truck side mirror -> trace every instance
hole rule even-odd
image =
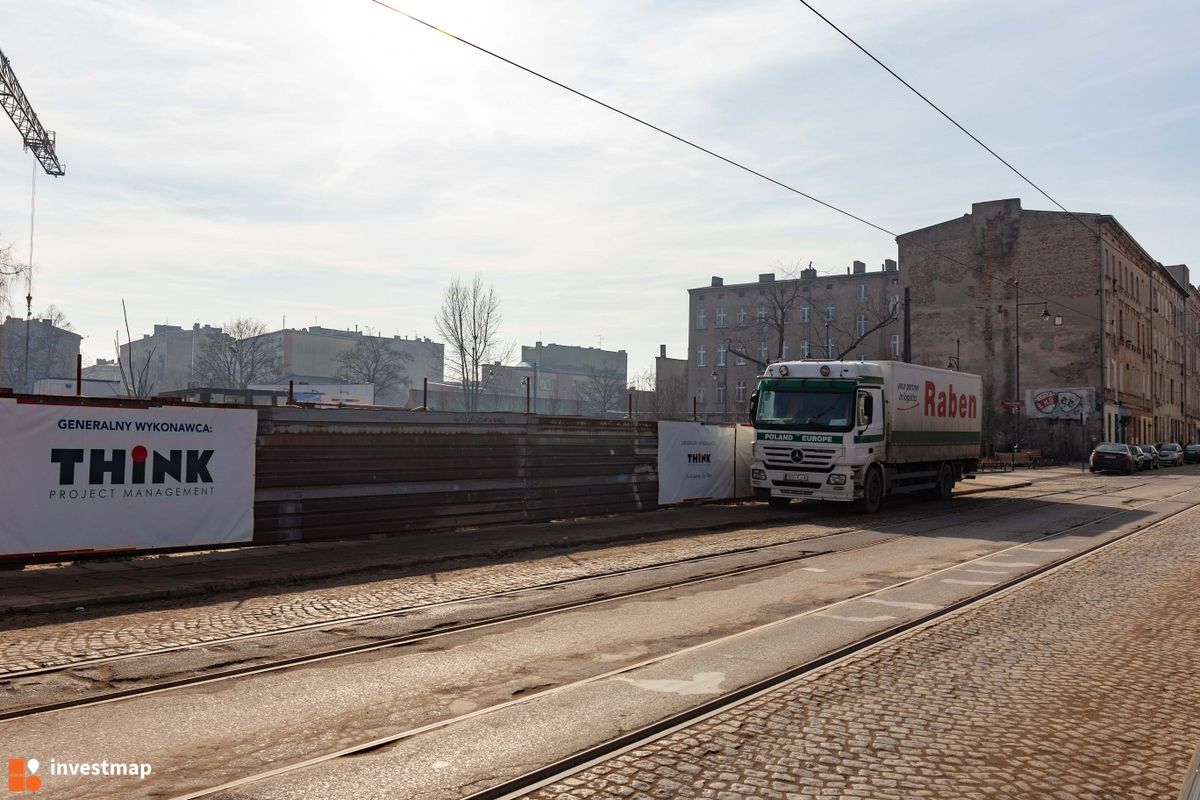
[[[757,390],[750,395],[749,410],[749,420],[752,424],[756,422],[759,394]]]

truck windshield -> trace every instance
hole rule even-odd
[[[758,427],[795,429],[800,430],[838,431],[849,430],[852,425],[854,392],[838,391],[793,390],[770,388],[763,388],[760,392],[756,421]]]

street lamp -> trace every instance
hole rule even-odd
[[[949,369],[953,369],[956,371],[961,371],[961,366],[960,339],[956,339],[956,355],[949,358],[946,368]]]
[[[1019,281],[1014,281],[1014,298],[1015,352],[1015,368],[1016,400],[1018,404],[1015,409],[1017,413],[1015,449],[1020,449],[1022,412],[1024,408],[1021,392],[1020,367],[1020,307],[1042,305],[1043,311],[1040,317],[1044,322],[1051,319],[1047,302],[1035,302],[1023,303],[1019,302]],[[997,309],[998,313],[1002,313],[1003,307],[998,305]]]

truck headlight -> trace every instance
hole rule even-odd
[[[846,474],[831,474],[829,477],[827,482],[831,485],[845,485],[847,478]]]
[[[764,481],[768,479],[764,469],[753,468],[751,472],[752,478],[754,480]]]

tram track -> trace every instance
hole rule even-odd
[[[501,614],[466,622],[445,624],[392,636],[374,636],[354,644],[265,661],[248,656],[244,665],[223,669],[55,701],[8,708],[0,712],[0,723],[76,708],[98,705],[190,687],[226,681],[379,651],[415,645],[440,638],[602,605],[765,571],[817,557],[856,551],[919,535],[911,533],[889,533],[861,526],[810,538],[740,549],[557,582],[388,612],[378,612],[356,617],[355,622],[402,616],[416,610],[536,592],[549,587],[576,586],[587,583],[775,551],[787,548],[804,548],[792,554],[704,574],[626,590],[593,595],[582,599]],[[216,643],[206,643],[54,666],[0,676],[0,689],[17,679],[49,675],[64,676],[105,663],[203,649]],[[1019,507],[989,515],[989,519],[1012,516],[1034,510],[1027,504],[1057,495],[1070,494],[1076,501],[1095,496],[1077,488],[1008,501],[1004,504],[1021,503]],[[923,529],[919,536],[962,525],[963,508],[904,521],[896,526],[949,518],[944,524]],[[812,550],[811,543],[872,533],[879,534],[874,540]],[[280,635],[277,630],[228,640],[243,641]],[[346,625],[346,619],[331,624],[304,626],[308,630]]]
[[[468,795],[473,800],[492,800],[514,797],[540,786],[557,781],[601,759],[648,742],[709,715],[723,711],[796,678],[939,619],[1021,585],[1156,526],[1187,510],[1191,506],[1167,512],[1156,520],[983,589],[939,609],[898,624],[766,678],[722,694],[712,700],[554,762]],[[531,693],[461,715],[454,716],[223,783],[174,796],[172,800],[194,800],[229,791],[340,758],[368,754],[409,739],[515,706],[605,680],[728,640],[734,640],[805,617],[823,614],[845,605],[980,562],[985,562],[1029,545],[1059,537],[1138,510],[1152,504],[1168,502],[1194,489],[1189,489],[1166,497],[1149,499],[1102,516],[1068,526],[1027,541],[800,612],[795,615],[653,657],[600,674]]]
[[[861,526],[836,530],[829,533],[760,545],[729,549],[718,552],[543,582],[492,592],[464,595],[443,600],[400,606],[250,632],[135,650],[129,652],[50,663],[31,668],[5,669],[0,665],[0,687],[13,680],[117,663],[146,657],[191,652],[219,646],[285,636],[290,634],[339,628],[462,604],[507,598],[525,593],[577,586],[588,582],[629,576],[756,553],[772,551],[804,544],[826,542],[830,539],[877,531],[874,527]],[[1002,504],[1027,503],[1058,495],[1071,495],[1077,500],[1110,494],[1111,490],[1089,494],[1080,493],[1104,487],[1098,485],[1045,492],[1020,498],[1000,500]],[[898,521],[891,528],[972,512],[981,504],[976,500],[968,510],[959,506],[941,512]],[[1120,489],[1126,491],[1145,485],[1139,483]],[[887,540],[882,540],[861,546],[873,546]],[[913,534],[894,534],[893,539]],[[945,526],[927,529],[938,530]]]

